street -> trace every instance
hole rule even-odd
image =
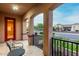
[[[78,40],[79,38],[79,34],[77,33],[71,33],[59,32],[54,32],[56,37],[65,37],[69,39],[70,40]]]

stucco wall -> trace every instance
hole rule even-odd
[[[52,21],[51,20],[52,16],[51,18],[52,14],[50,15],[49,16],[49,11],[52,10],[54,10],[57,6],[61,5],[59,4],[54,3],[56,4],[52,3],[51,3],[49,4],[43,4],[37,5],[33,7],[24,15],[24,19],[29,19],[30,20],[29,31],[30,32],[32,33],[28,33],[31,35],[33,32],[33,24],[32,26],[33,21],[31,24],[31,20],[32,21],[34,16],[38,15],[40,13],[44,13],[44,36],[43,47],[43,51],[44,55],[49,55],[51,51],[50,50],[50,42],[51,42],[50,38],[52,35],[51,36],[52,31],[51,33],[52,29],[52,22],[51,24]],[[33,41],[31,40],[29,40],[29,43]],[[49,22],[49,18],[50,16],[50,20]],[[51,11],[50,13],[52,13]]]
[[[29,18],[34,16],[42,12],[44,12],[48,10],[52,10],[56,8],[58,6],[62,4],[54,3],[45,3],[47,4],[42,4],[33,6],[24,16],[24,19],[27,19],[25,18],[29,19]]]
[[[8,14],[0,13],[0,42],[4,42],[5,38],[5,19],[3,18],[7,17],[11,17],[16,19],[16,40],[22,39],[21,38],[21,31],[22,33],[21,28],[21,17]]]

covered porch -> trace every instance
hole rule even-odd
[[[28,49],[28,53],[25,54],[30,55],[37,55],[44,56],[42,55],[47,56],[53,55],[52,54],[52,39],[51,39],[53,35],[52,32],[53,27],[52,29],[52,24],[53,18],[52,20],[53,15],[52,14],[52,10],[53,10],[62,4],[56,3],[51,3],[47,4],[49,3],[43,4],[38,3],[40,4],[26,4],[28,3],[22,4],[10,4],[6,3],[8,4],[2,3],[4,4],[0,4],[0,13],[1,11],[0,16],[0,27],[1,31],[0,35],[1,33],[0,38],[0,42],[3,43],[1,42],[6,42],[7,34],[6,35],[7,32],[5,30],[6,26],[5,23],[6,25],[5,21],[5,17],[14,18],[16,20],[14,24],[15,24],[14,27],[15,28],[14,32],[15,32],[14,36],[14,40],[17,41],[26,41],[26,42],[22,44],[26,45],[23,47],[27,47],[25,48]],[[33,20],[36,15],[41,14],[39,13],[43,13],[44,14],[43,18],[44,16],[44,22],[43,20],[44,24],[44,26],[43,33],[44,31],[43,46],[43,50],[42,50],[39,48],[33,45],[33,41],[34,27]],[[13,10],[11,9],[13,5],[18,6],[18,11],[17,8],[13,8],[16,10]]]

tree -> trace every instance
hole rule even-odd
[[[35,26],[34,27],[35,30],[43,30],[43,25],[44,24],[40,23]]]

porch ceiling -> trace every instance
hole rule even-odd
[[[31,3],[27,4],[29,3],[0,3],[0,11],[1,13],[5,13],[17,15],[22,15],[26,12],[33,6],[36,4]],[[14,11],[12,8],[13,5],[18,6],[18,10]]]
[[[17,15],[22,16],[23,15],[30,10],[33,6],[38,6],[36,5],[41,6],[43,6],[43,8],[46,8],[44,7],[49,5],[50,6],[51,4],[54,9],[54,6],[59,5],[55,3],[0,3],[0,13],[4,13]],[[14,10],[12,9],[13,7],[11,6],[18,6],[18,10]]]

